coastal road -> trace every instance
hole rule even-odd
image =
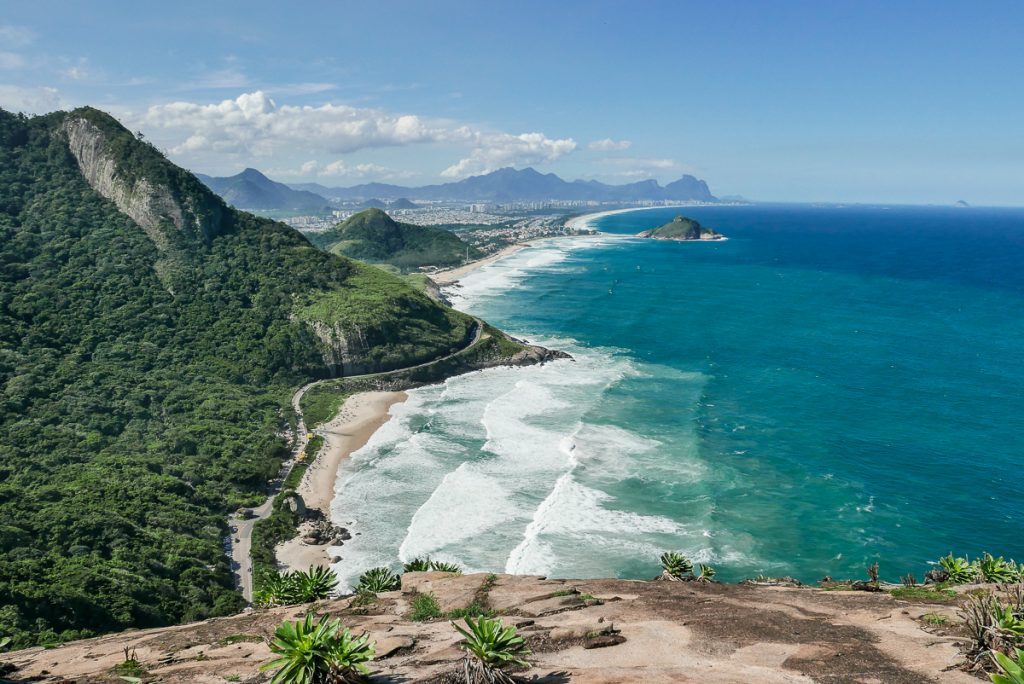
[[[246,518],[233,513],[228,520],[230,534],[226,546],[236,578],[236,584],[246,601],[251,603],[253,599],[253,585],[251,552],[252,532],[256,522],[269,516],[273,509],[273,500],[298,460],[298,455],[304,451],[308,443],[308,433],[301,408],[301,399],[308,390],[321,383],[342,379],[359,379],[391,375],[440,363],[472,349],[483,339],[484,325],[480,319],[474,318],[474,331],[472,339],[463,348],[444,356],[427,362],[389,371],[321,380],[302,385],[293,395],[291,401],[296,417],[296,436],[289,459],[284,462],[277,477],[269,483],[267,499],[258,507],[247,509]]]
[[[289,459],[284,462],[277,477],[269,483],[267,499],[259,506],[248,510],[248,517],[241,517],[234,513],[229,518],[230,535],[229,539],[231,564],[236,576],[236,584],[246,601],[251,603],[253,596],[253,585],[251,551],[252,532],[256,521],[268,517],[273,509],[273,499],[279,492],[282,484],[298,461],[298,455],[304,451],[308,443],[308,434],[301,409],[301,398],[317,382],[312,382],[301,387],[292,395],[291,402],[296,415],[296,438],[291,450]]]

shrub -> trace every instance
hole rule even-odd
[[[675,580],[681,579],[686,575],[692,574],[693,566],[692,562],[684,555],[678,552],[664,552],[661,557],[660,560],[663,571],[661,576],[666,579]]]
[[[458,564],[435,561],[431,561],[430,565],[432,570],[440,572],[444,572],[458,574],[462,574],[462,569]]]
[[[700,564],[700,572],[697,580],[703,582],[712,582],[716,572],[714,568],[710,565]]]
[[[342,627],[339,620],[324,618],[314,625],[312,614],[307,614],[303,620],[295,622],[287,621],[278,626],[270,646],[271,650],[278,658],[261,666],[261,670],[278,669],[271,680],[271,684],[311,684],[323,682],[342,684],[362,681],[369,670],[365,663],[372,660],[375,651],[366,634],[354,638],[349,629]]]
[[[403,572],[421,572],[432,571],[447,572],[457,574],[463,573],[461,568],[458,564],[432,560],[428,557],[423,558],[416,558],[404,564],[403,568]]]
[[[506,626],[500,619],[483,617],[475,621],[469,617],[465,617],[466,629],[453,622],[452,626],[464,637],[464,641],[459,645],[470,654],[463,662],[464,668],[464,680],[466,684],[508,684],[514,680],[500,669],[509,665],[529,666],[522,658],[529,655],[523,637],[519,636],[514,626]]]
[[[956,557],[955,559],[951,552],[948,556],[939,559],[938,563],[948,574],[948,580],[956,584],[962,584],[974,581],[976,574],[976,568],[966,558]]]
[[[431,561],[428,556],[427,558],[416,558],[404,564],[403,568],[403,572],[425,572],[431,570]]]
[[[412,610],[408,619],[415,621],[424,621],[439,617],[442,615],[440,607],[434,594],[430,593],[424,594],[417,594],[413,599],[411,603]]]
[[[999,652],[995,652],[991,654],[994,660],[1003,673],[1001,674],[989,674],[991,681],[995,684],[1024,684],[1024,651],[1016,648],[1014,658]]]
[[[307,571],[296,571],[283,574],[273,573],[263,576],[261,589],[256,592],[255,603],[260,606],[290,605],[326,599],[336,587],[338,581],[332,570],[326,567],[312,567]]]
[[[1016,563],[1008,563],[1004,561],[1003,557],[996,558],[986,552],[981,559],[977,560],[975,565],[977,573],[984,582],[1001,583],[1006,583],[1015,580],[1017,576]]]
[[[401,581],[399,577],[389,569],[384,567],[377,567],[364,572],[359,578],[357,588],[357,592],[367,592],[378,593],[396,590],[400,587]]]

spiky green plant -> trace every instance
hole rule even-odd
[[[404,564],[403,568],[403,572],[426,572],[432,570],[432,563],[429,557],[422,558],[418,557]]]
[[[996,613],[995,620],[996,626],[1001,636],[1006,640],[1015,643],[1020,643],[1024,642],[1024,618],[1017,615],[1011,606],[1000,606],[1000,610]]]
[[[362,592],[367,592],[378,593],[397,590],[401,585],[401,581],[399,577],[389,569],[384,567],[377,567],[366,571],[359,578],[357,587],[357,591]]]
[[[999,583],[1007,583],[1013,581],[1017,575],[1015,566],[1005,562],[1002,556],[997,558],[986,552],[982,557],[976,561],[977,573],[984,582]]]
[[[700,564],[700,572],[697,580],[703,582],[711,582],[716,574],[716,570],[712,566],[704,564]]]
[[[995,684],[1024,684],[1024,650],[1019,649],[1015,649],[1014,658],[997,651],[990,654],[998,666],[1002,670],[1002,674],[989,674],[991,681]]]
[[[466,629],[452,621],[452,625],[465,639],[459,646],[469,654],[463,662],[465,684],[508,684],[514,681],[502,668],[511,665],[526,666],[530,665],[522,658],[530,654],[523,637],[519,636],[514,626],[507,626],[498,618],[479,617],[475,622],[470,616],[464,619]]]
[[[945,557],[939,559],[938,563],[947,573],[950,581],[956,584],[962,584],[974,581],[976,574],[976,568],[969,562],[967,558],[955,557],[951,553]]]
[[[678,552],[670,551],[662,554],[660,560],[663,571],[662,576],[667,579],[676,580],[682,579],[686,575],[692,574],[693,566],[692,562],[684,555]]]
[[[0,637],[0,651],[5,650],[12,640],[11,637]]]
[[[278,669],[271,680],[271,684],[348,684],[362,681],[370,669],[364,664],[373,658],[374,648],[367,634],[356,637],[336,619],[323,618],[315,625],[313,614],[307,614],[302,621],[286,621],[278,627],[270,645],[271,650],[278,658],[261,666],[261,670]]]
[[[443,572],[457,574],[462,574],[462,568],[458,565],[459,564],[439,561],[431,561],[430,566],[433,571]]]
[[[330,568],[318,566],[305,571],[296,571],[283,574],[277,573],[268,574],[262,577],[260,590],[255,593],[254,602],[260,606],[290,605],[326,599],[336,587],[339,582]]]

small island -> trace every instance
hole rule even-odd
[[[726,239],[725,236],[709,228],[701,226],[698,221],[678,214],[671,222],[658,227],[638,233],[638,237],[665,240],[690,241],[700,240],[705,241]]]

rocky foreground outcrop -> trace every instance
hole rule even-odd
[[[259,666],[271,659],[267,641],[280,621],[299,618],[309,611],[339,617],[357,633],[367,631],[376,643],[375,682],[440,682],[461,660],[458,636],[444,617],[416,623],[407,618],[417,594],[433,593],[442,612],[481,602],[521,630],[532,652],[529,669],[519,672],[527,681],[590,684],[618,682],[784,683],[845,682],[888,684],[979,681],[955,668],[961,661],[956,638],[922,618],[926,615],[956,620],[955,606],[901,602],[886,594],[800,588],[612,580],[550,580],[533,576],[450,575],[443,573],[406,573],[401,591],[380,594],[376,602],[364,606],[350,598],[248,613],[177,627],[129,632],[67,644],[53,649],[32,649],[1,656],[18,669],[7,676],[21,681],[97,683],[124,681],[114,672],[128,648],[148,671],[141,681],[179,683],[268,682],[272,673],[259,671]]]

